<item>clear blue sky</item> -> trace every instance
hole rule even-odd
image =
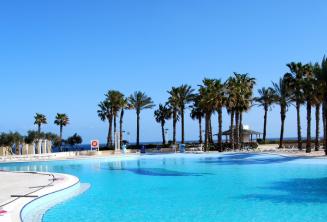
[[[124,0],[120,1],[106,0],[55,0],[33,0],[27,1],[5,0],[0,2],[0,93],[1,97],[0,122],[0,131],[16,130],[22,133],[36,128],[33,124],[33,116],[37,111],[48,116],[49,123],[43,130],[58,132],[58,128],[52,123],[57,112],[67,113],[71,119],[71,124],[64,129],[64,137],[69,136],[76,132],[82,135],[86,143],[92,138],[98,138],[105,142],[107,130],[107,124],[100,121],[96,112],[98,103],[108,89],[117,89],[128,95],[137,90],[143,91],[153,98],[156,104],[165,102],[167,98],[167,91],[170,87],[186,83],[196,87],[204,77],[220,78],[224,80],[233,72],[248,73],[257,79],[257,87],[268,86],[287,71],[285,64],[292,61],[311,62],[319,61],[327,51],[327,1],[279,0],[270,1],[254,0],[245,1],[227,0],[223,1],[205,0]],[[161,141],[160,125],[154,122],[153,110],[142,112],[142,141]],[[263,114],[261,108],[254,108],[244,115],[244,122],[256,130],[262,131]],[[269,113],[268,137],[278,137],[280,124],[278,106]],[[286,136],[296,136],[296,118],[293,106],[289,111],[286,122]],[[126,130],[131,132],[131,140],[135,139],[136,120],[134,111],[128,111],[125,120]],[[198,139],[197,123],[192,121],[187,116],[186,127],[186,139]],[[224,129],[228,127],[229,118],[224,112]],[[302,113],[303,128],[305,133],[305,114],[304,109]],[[212,121],[216,128],[216,116]],[[166,127],[171,129],[171,121]]]

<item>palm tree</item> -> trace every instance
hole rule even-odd
[[[114,130],[114,134],[116,134],[117,130],[117,122],[118,112],[119,112],[124,101],[124,95],[120,92],[116,90],[109,90],[107,94],[106,93],[106,98],[109,102],[110,101],[112,112],[113,118]]]
[[[154,104],[150,96],[149,98],[145,93],[138,91],[134,92],[129,98],[129,104],[130,104],[132,109],[135,109],[137,117],[137,141],[136,145],[139,146],[140,138],[140,115],[142,110],[147,109],[152,109],[154,106]]]
[[[267,121],[268,111],[274,102],[274,93],[272,88],[270,87],[266,88],[264,87],[260,89],[258,89],[258,92],[259,96],[254,98],[254,99],[258,104],[258,105],[263,107],[264,109],[264,118],[263,135],[263,141],[266,142],[267,126]]]
[[[313,72],[315,80],[315,99],[316,97],[315,106],[315,116],[316,124],[315,122],[316,127],[315,144],[315,151],[318,151],[320,147],[320,112],[323,99],[323,95],[324,87],[323,83],[320,81],[318,81],[318,79],[321,74],[321,68],[318,62],[313,65]]]
[[[199,102],[198,100],[200,111],[201,109],[205,116],[205,151],[209,150],[209,144],[213,141],[210,141],[211,121],[211,117],[217,108],[217,102],[215,99],[217,95],[214,87],[215,81],[215,80],[208,79],[204,79],[203,81],[203,85],[200,85],[199,92]]]
[[[62,143],[62,139],[63,127],[69,124],[69,119],[67,115],[65,114],[57,113],[56,117],[55,118],[54,124],[58,125],[60,128],[60,147]]]
[[[233,100],[232,107],[227,107],[232,109],[232,117],[235,112],[235,123],[236,127],[235,140],[235,148],[238,149],[240,144],[242,141],[242,113],[248,110],[251,106],[252,102],[253,88],[255,84],[255,79],[248,76],[248,74],[242,74],[234,73],[234,76],[229,78],[227,82],[227,89],[229,96],[227,97],[233,96]],[[227,99],[228,106],[230,106],[230,98]],[[232,125],[231,127],[231,134],[234,133]]]
[[[290,70],[291,73],[288,74],[287,81],[290,86],[293,90],[293,94],[292,98],[296,105],[297,121],[297,127],[298,147],[301,151],[302,149],[302,142],[301,127],[300,112],[300,108],[301,106],[304,102],[303,93],[301,87],[301,82],[304,76],[305,68],[305,66],[300,63],[290,62],[292,63],[287,64],[287,66]]]
[[[107,147],[108,149],[111,145],[112,147],[112,123],[113,119],[112,108],[110,101],[109,102],[106,98],[105,100],[99,103],[98,105],[99,109],[97,111],[99,118],[103,121],[104,121],[108,120],[108,124],[109,124],[108,128],[107,141]]]
[[[36,113],[36,115],[34,117],[35,121],[34,124],[38,126],[38,133],[40,136],[41,130],[41,125],[43,124],[47,124],[47,120],[46,116],[42,114]]]
[[[302,86],[305,97],[305,99],[307,107],[306,106],[307,112],[307,131],[306,152],[309,153],[311,152],[311,110],[312,106],[316,103],[315,96],[316,95],[315,88],[315,84],[314,79],[310,78],[306,78],[308,79],[303,80]]]
[[[188,105],[192,100],[193,102],[194,94],[193,95],[194,90],[191,86],[187,85],[182,85],[177,88],[177,103],[178,107],[181,117],[181,142],[183,145],[185,141],[184,136],[184,114],[187,103]]]
[[[165,132],[165,126],[166,120],[169,120],[171,118],[172,114],[172,112],[170,108],[167,104],[165,105],[159,104],[159,108],[156,110],[155,110],[154,114],[156,122],[160,123],[161,125],[162,135],[163,145],[167,144],[166,143]]]
[[[120,143],[122,146],[123,138],[123,121],[125,110],[130,110],[131,108],[130,104],[128,103],[128,99],[127,99],[124,97],[122,97],[120,101],[120,118],[119,122],[120,136]]]
[[[234,139],[234,125],[235,111],[237,100],[234,90],[234,85],[235,79],[232,77],[231,77],[226,81],[225,86],[226,84],[226,99],[225,104],[227,112],[230,114],[230,139],[229,137],[231,149],[233,149],[235,148]]]
[[[273,83],[273,87],[274,91],[273,90],[275,97],[275,101],[280,107],[281,124],[280,137],[279,148],[282,148],[283,146],[284,129],[284,125],[286,117],[286,113],[288,109],[288,107],[290,103],[290,91],[288,87],[287,79],[285,77],[280,79],[278,85],[277,83]]]
[[[173,88],[169,91],[167,91],[169,94],[170,95],[168,99],[168,103],[172,110],[173,126],[173,144],[176,144],[176,129],[177,123],[179,120],[179,114],[178,109],[179,111],[178,102],[178,88],[174,87],[171,87]]]
[[[321,71],[322,72],[318,73],[318,79],[322,85],[323,86],[322,90],[323,88],[322,94],[323,92],[323,109],[324,117],[323,115],[324,129],[324,145],[325,155],[327,155],[327,136],[326,129],[327,111],[327,73],[327,59],[324,55],[324,57],[321,64]]]
[[[204,116],[204,114],[202,110],[199,106],[200,99],[201,101],[200,95],[197,94],[194,99],[194,100],[191,111],[190,116],[193,120],[198,120],[199,128],[199,144],[201,144],[203,143],[202,134],[202,119]]]

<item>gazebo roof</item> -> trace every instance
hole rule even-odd
[[[261,132],[253,131],[254,130],[243,129],[242,132],[242,134],[249,135],[258,135],[262,134]],[[222,135],[229,135],[231,134],[231,130],[230,129],[228,130],[223,132]],[[234,129],[234,133],[236,132]]]

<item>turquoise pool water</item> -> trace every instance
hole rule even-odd
[[[52,222],[117,221],[121,222],[132,221],[136,222],[157,221],[165,221],[242,222],[318,222],[327,221],[327,160],[282,157],[277,155],[253,154],[218,154],[204,155],[178,154],[176,155],[157,155],[121,160],[97,159],[90,160],[45,162],[10,164],[1,164],[0,168],[8,170],[31,170],[57,172],[72,174],[78,176],[82,182],[91,183],[91,188],[86,192],[49,210],[43,218],[44,222]]]

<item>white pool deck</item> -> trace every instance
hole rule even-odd
[[[22,208],[26,205],[34,200],[50,193],[62,190],[71,186],[75,184],[79,183],[79,179],[74,176],[63,174],[31,173],[33,172],[10,172],[0,171],[0,222],[21,222],[20,213]]]

